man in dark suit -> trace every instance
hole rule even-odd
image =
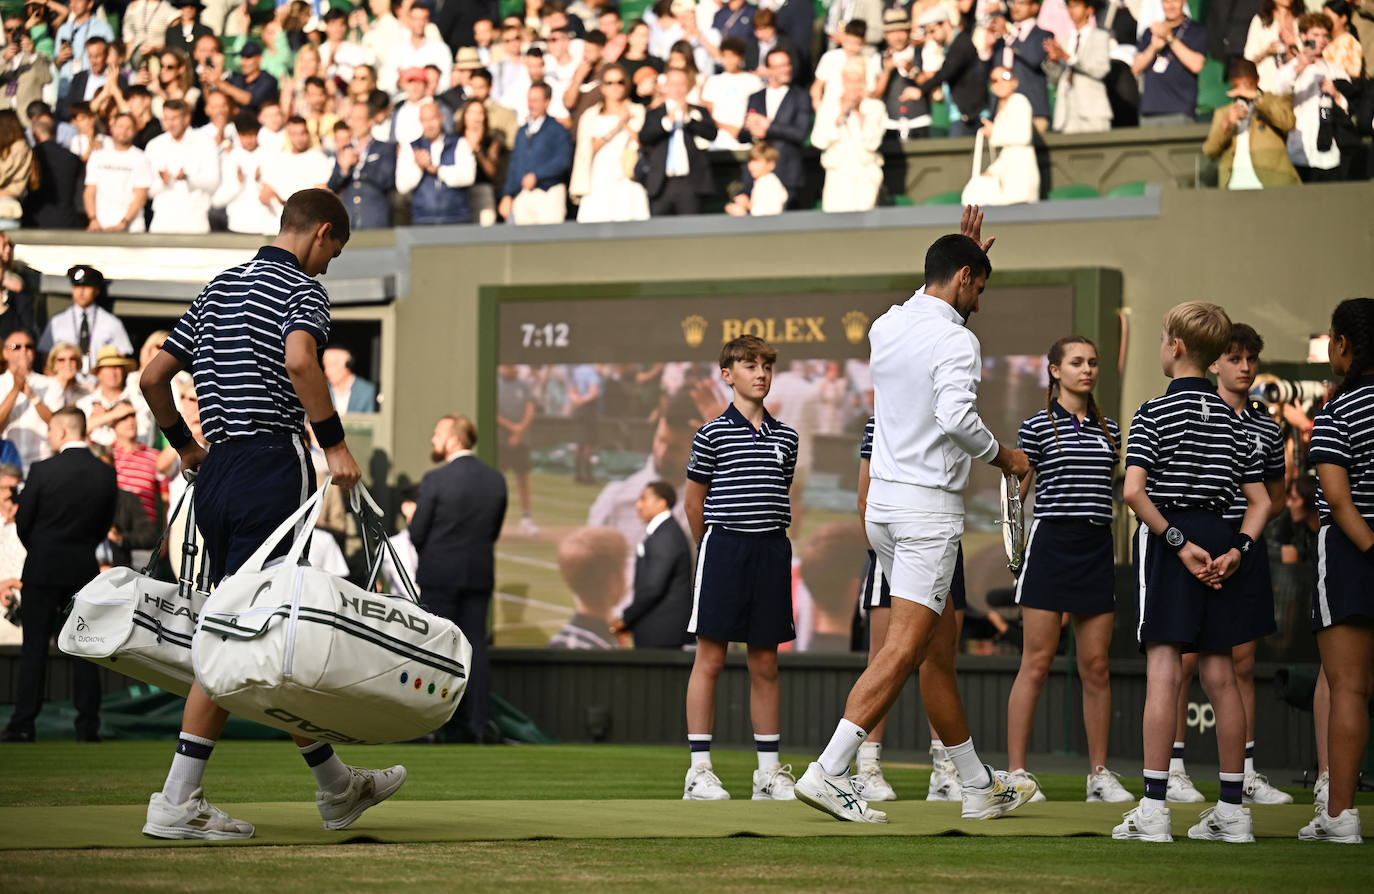
[[[389,228],[392,224],[392,213],[389,195],[395,183],[396,147],[394,143],[374,140],[371,135],[372,111],[370,103],[355,102],[349,109],[347,120],[351,141],[339,148],[334,169],[328,181],[328,188],[339,195],[348,213],[352,230]]]
[[[113,523],[117,501],[116,472],[93,455],[85,442],[86,420],[81,410],[69,406],[54,413],[49,424],[48,442],[55,455],[33,465],[20,498],[16,521],[17,533],[28,551],[23,570],[23,639],[18,699],[7,728],[0,735],[2,741],[34,741],[34,721],[43,703],[49,642],[64,621],[64,609],[75,592],[98,574],[96,548],[103,543]],[[77,741],[99,742],[100,685],[96,665],[75,659],[73,669]]]
[[[127,77],[121,73],[111,70],[107,64],[108,46],[104,38],[98,35],[93,35],[86,41],[86,50],[89,62],[89,67],[84,68],[73,76],[66,95],[58,101],[57,113],[58,119],[69,121],[71,117],[71,104],[78,102],[92,102],[99,93],[105,81],[111,77],[115,77],[121,94],[127,85]],[[92,80],[97,83],[92,87]]]
[[[443,417],[436,424],[431,443],[433,461],[445,463],[421,479],[416,509],[407,530],[419,557],[416,579],[424,608],[456,623],[473,648],[466,692],[455,717],[446,728],[449,740],[487,741],[490,710],[489,669],[487,650],[487,616],[494,585],[494,545],[499,536],[507,507],[507,490],[504,475],[477,459],[472,450],[478,438],[472,420],[460,415]]]
[[[55,124],[51,118],[41,117],[33,120],[34,160],[40,170],[40,187],[30,191],[24,198],[24,226],[48,229],[74,229],[80,226],[76,210],[84,191],[84,167],[79,157],[57,143],[55,139]]]
[[[179,8],[179,17],[166,28],[163,44],[166,50],[180,50],[189,59],[193,57],[193,49],[197,41],[204,35],[214,33],[212,29],[198,20],[204,6],[200,0],[172,0],[172,5]]]
[[[1040,27],[1036,22],[1041,6],[1040,0],[1011,0],[1009,5],[1011,22],[1006,31],[993,47],[991,65],[1011,68],[1018,81],[1018,92],[1027,98],[1031,104],[1034,126],[1042,134],[1049,129],[1051,113],[1046,75],[1043,68],[1047,58],[1045,42],[1055,37],[1052,33]]]
[[[789,208],[801,207],[804,200],[800,199],[803,183],[802,146],[809,137],[814,120],[814,113],[810,98],[806,91],[792,83],[793,67],[791,55],[785,50],[774,48],[767,55],[768,81],[764,89],[751,95],[748,101],[745,123],[739,137],[742,142],[765,140],[779,152],[775,174],[789,193]],[[745,166],[743,177],[743,192],[752,190],[752,177]]]
[[[677,649],[693,639],[686,631],[692,608],[692,563],[690,546],[681,528],[672,517],[671,511],[676,501],[674,487],[660,479],[647,485],[635,503],[640,519],[646,523],[646,537],[637,547],[633,588],[634,599],[613,627],[614,633],[631,632],[636,648],[662,648]]]
[[[745,70],[751,72],[761,72],[766,75],[765,67],[767,55],[774,49],[781,49],[787,51],[792,59],[794,72],[808,72],[809,68],[803,61],[803,57],[797,46],[781,34],[773,10],[761,9],[756,12],[752,25],[753,36],[745,41],[746,49],[744,63]]]
[[[690,87],[688,72],[676,68],[665,73],[664,103],[648,112],[640,132],[640,142],[647,159],[648,173],[645,187],[650,199],[651,216],[700,213],[701,197],[713,194],[714,185],[706,152],[697,146],[697,137],[708,142],[717,136],[717,127],[710,113],[702,107],[688,104],[686,96]]]

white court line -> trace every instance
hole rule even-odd
[[[507,601],[521,603],[539,609],[552,612],[557,615],[564,618],[570,618],[574,613],[573,609],[565,605],[554,604],[532,599],[528,597],[502,592],[496,592],[496,597]]]
[[[548,570],[559,570],[557,563],[545,560],[499,552],[495,552],[495,557],[500,560],[507,561],[519,564],[523,564]]]

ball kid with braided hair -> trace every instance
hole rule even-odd
[[[1024,639],[1021,666],[1011,692],[1008,707],[1009,768],[1013,774],[1025,774],[1026,753],[1036,706],[1060,639],[1061,620],[1065,612],[1072,617],[1078,644],[1078,669],[1083,688],[1083,712],[1089,755],[1086,801],[1122,802],[1135,800],[1105,765],[1112,704],[1107,656],[1113,629],[1114,579],[1112,535],[1112,488],[1121,436],[1118,424],[1101,413],[1092,395],[1099,373],[1097,348],[1088,338],[1074,334],[1059,339],[1049,348],[1046,408],[1022,423],[1017,442],[1030,461],[1032,473],[1021,485],[1024,498],[1034,480],[1036,502],[1024,561],[1014,595],[1023,612]]]
[[[1313,626],[1331,694],[1328,733],[1330,781],[1327,803],[1299,833],[1300,839],[1346,843],[1362,842],[1359,811],[1352,806],[1357,780],[1369,734],[1368,705],[1374,686],[1374,298],[1344,300],[1332,314],[1328,360],[1335,375],[1343,377],[1333,398],[1321,409],[1314,422],[1309,458],[1317,470],[1320,525],[1317,541],[1317,597],[1313,605]]]

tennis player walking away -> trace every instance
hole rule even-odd
[[[976,390],[982,373],[979,340],[964,325],[976,310],[991,267],[986,252],[993,242],[980,243],[982,215],[975,205],[964,209],[960,233],[939,238],[925,256],[925,285],[904,304],[893,307],[873,324],[869,334],[875,397],[875,435],[866,508],[866,530],[893,595],[889,629],[882,649],[850,691],[844,715],[825,750],[796,784],[795,797],[843,821],[886,822],[886,814],[870,808],[855,790],[847,771],[866,735],[886,713],[941,631],[954,623],[954,611],[945,612],[964,524],[963,496],[972,459],[990,463],[1021,480],[1029,473],[1026,454],[1000,445],[976,413]],[[962,780],[962,817],[994,818],[1025,803],[1039,790],[1032,778],[1015,779],[980,762],[969,733],[962,701],[950,675],[948,687],[923,694],[925,708]]]
[[[197,523],[204,535],[212,585],[235,571],[314,490],[314,474],[304,439],[307,416],[325,454],[334,482],[347,490],[359,481],[361,472],[350,452],[319,361],[319,352],[329,338],[330,304],[326,290],[315,280],[341,252],[351,233],[347,213],[335,194],[321,188],[293,193],[284,207],[279,235],[250,261],[219,274],[200,293],[141,376],[141,388],[160,428],[180,456],[183,468],[199,470],[194,498]],[[152,794],[143,834],[162,839],[238,839],[252,837],[255,828],[208,803],[200,780],[227,716],[194,682],[187,699],[177,750],[162,791]],[[318,784],[316,802],[327,829],[342,829],[395,792],[406,779],[404,766],[372,771],[344,765],[328,743],[293,737]],[[173,402],[171,380],[184,368],[194,377],[206,447],[196,442]],[[283,555],[290,543],[283,541],[277,555]]]

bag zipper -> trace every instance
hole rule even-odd
[[[297,566],[294,575],[293,582],[291,607],[287,624],[283,679],[290,679],[292,675],[296,629],[299,616],[300,601],[303,579],[303,566]]]

